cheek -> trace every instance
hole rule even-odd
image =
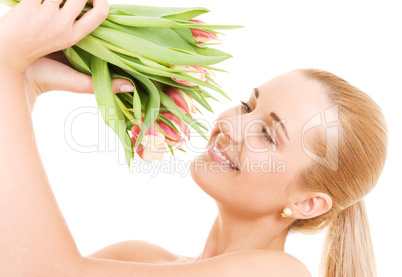
[[[254,135],[245,137],[243,142],[241,146],[239,161],[241,165],[241,172],[245,174],[250,174],[254,176],[260,174],[278,174],[278,172],[280,176],[287,172],[287,168],[285,160],[286,158],[283,153],[278,150],[275,145],[271,144],[266,139],[261,133],[255,132],[254,131]]]
[[[286,205],[287,196],[287,188],[289,179],[286,173],[272,173],[257,171],[250,171],[248,172],[242,172],[242,176],[239,176],[236,182],[238,185],[236,189],[236,195],[232,195],[232,199],[230,201],[243,208],[251,213],[259,213],[264,214],[276,212]]]
[[[268,157],[275,155],[276,150],[273,145],[269,144],[264,138],[262,133],[257,130],[253,130],[252,132],[248,132],[243,138],[241,153],[242,153],[242,157],[250,159],[250,161],[254,161],[255,164],[262,164],[270,158]]]
[[[248,168],[244,168],[241,173],[234,175],[222,172],[215,172],[213,168],[203,160],[202,155],[193,161],[190,168],[190,172],[193,179],[201,189],[219,203],[219,204],[243,214],[260,214],[275,213],[282,209],[285,204],[287,197],[286,191],[287,183],[289,179],[287,173],[282,173],[274,172],[276,169],[262,169],[250,164]]]
[[[241,173],[236,178],[237,192],[236,201],[245,205],[251,205],[256,209],[268,211],[279,207],[284,204],[287,198],[286,190],[288,185],[291,181],[294,174],[288,170],[288,166],[286,160],[282,153],[273,151],[270,149],[265,148],[265,151],[258,153],[249,149],[246,151],[242,152],[242,162]],[[264,149],[262,145],[269,146],[255,141],[255,145],[258,145],[260,149]]]

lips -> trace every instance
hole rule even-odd
[[[231,163],[234,164],[233,162],[228,155],[224,150],[224,149],[216,140],[215,145],[216,149]]]
[[[235,170],[239,170],[234,164],[231,160],[226,153],[218,143],[214,143],[216,144],[210,146],[207,151],[207,152],[211,159],[212,159],[218,162],[224,166],[229,167],[230,167]]]

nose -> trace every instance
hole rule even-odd
[[[250,113],[242,113],[239,107],[239,112],[234,115],[218,119],[216,124],[219,129],[219,134],[217,137],[217,141],[221,146],[230,150],[240,150],[241,145],[243,145],[247,148],[262,151],[261,147],[265,147],[263,151],[267,151],[266,146],[259,146],[255,139],[262,136],[262,126],[265,126],[266,124],[263,120]]]
[[[220,132],[217,139],[219,143],[222,147],[235,146],[239,147],[242,143],[244,138],[244,126],[247,120],[248,120],[249,114],[244,114],[240,106],[239,106],[234,113],[223,115],[220,119],[219,117],[217,124]]]
[[[225,140],[224,142],[229,145],[230,141],[231,141],[233,145],[236,145],[241,144],[242,140],[242,136],[241,127],[241,116],[235,116],[227,118],[221,119],[217,122],[220,132],[219,136],[218,134],[218,139],[220,139],[220,141]]]

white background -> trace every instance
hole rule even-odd
[[[161,6],[198,6],[210,8],[211,12],[198,18],[212,24],[240,24],[246,28],[228,31],[221,48],[235,57],[218,66],[228,70],[228,74],[218,74],[217,79],[233,101],[219,97],[220,103],[212,101],[212,106],[217,113],[232,105],[237,105],[240,99],[246,99],[253,88],[284,72],[299,68],[318,68],[333,72],[369,94],[383,108],[389,127],[390,135],[388,161],[377,187],[366,198],[377,262],[379,276],[401,276],[399,262],[402,241],[398,225],[401,215],[399,202],[402,193],[400,175],[400,164],[402,133],[400,129],[402,116],[400,104],[402,91],[402,45],[401,41],[402,23],[398,1],[325,1],[321,0],[289,1],[239,1],[139,0],[125,3]],[[117,151],[118,144],[115,135],[105,127],[98,115],[89,113],[79,116],[71,124],[71,113],[82,107],[91,112],[96,105],[94,97],[90,95],[80,95],[64,92],[51,92],[39,98],[34,113],[34,121],[38,144],[49,179],[60,207],[82,254],[87,255],[105,246],[119,241],[135,239],[148,241],[160,245],[177,254],[195,256],[200,254],[217,211],[214,202],[198,188],[185,171],[173,168],[171,173],[145,174],[137,171],[148,169],[142,164],[131,170],[119,161],[124,160],[121,152]],[[285,250],[305,263],[314,276],[318,276],[318,267],[324,235],[289,235]],[[175,156],[185,165],[197,154],[196,148],[202,148],[207,142],[195,137],[187,154]],[[216,115],[205,112],[205,117],[211,125]],[[68,139],[71,135],[81,146],[81,150]],[[84,153],[93,144],[99,151]],[[8,8],[1,6],[0,13],[4,13]],[[120,0],[108,3],[124,3]]]

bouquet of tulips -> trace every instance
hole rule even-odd
[[[149,161],[163,158],[164,153],[169,150],[173,153],[173,148],[181,150],[184,141],[190,137],[189,125],[206,139],[203,129],[207,130],[202,124],[192,117],[196,111],[194,100],[211,112],[212,110],[206,99],[216,99],[203,88],[209,88],[229,98],[219,87],[213,79],[213,70],[221,70],[210,66],[231,57],[231,55],[208,46],[218,39],[216,30],[237,28],[237,26],[208,25],[194,18],[209,11],[204,8],[182,8],[129,5],[111,5],[107,19],[94,31],[75,45],[63,51],[74,68],[85,74],[92,75],[96,100],[105,123],[115,131],[124,147],[128,166],[134,155],[134,150],[144,160]],[[111,78],[124,78],[131,81],[134,87],[134,92],[112,94]],[[11,6],[18,4],[19,0],[0,0],[1,2]],[[80,16],[93,7],[88,1]]]

